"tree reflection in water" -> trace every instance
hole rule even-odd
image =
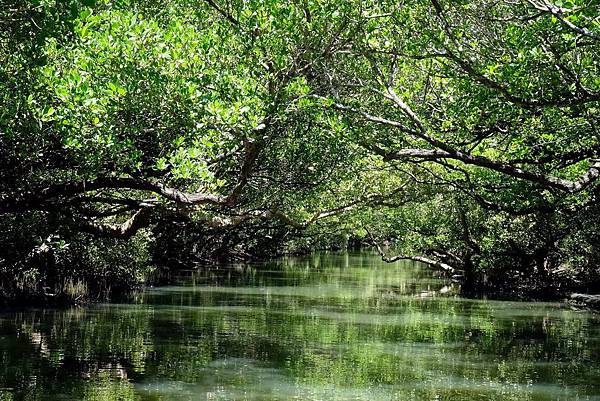
[[[417,264],[386,264],[370,253],[345,254],[325,253],[302,258],[286,258],[265,264],[241,268],[227,267],[183,274],[177,285],[148,290],[128,304],[108,304],[65,310],[16,311],[0,315],[0,400],[89,400],[317,400],[550,400],[595,399],[600,396],[600,322],[598,316],[585,312],[573,311],[558,304],[468,300],[455,297],[453,286]]]

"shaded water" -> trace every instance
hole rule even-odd
[[[375,254],[337,254],[282,259],[255,267],[216,269],[185,274],[177,285],[147,290],[131,304],[107,304],[67,310],[38,310],[0,314],[0,400],[447,400],[600,400],[600,316],[573,310],[559,304],[466,300],[455,296],[455,287],[414,263],[383,264]]]

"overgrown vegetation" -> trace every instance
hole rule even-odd
[[[305,1],[169,0],[160,2],[129,0],[5,0],[0,11],[0,261],[2,293],[11,296],[99,294],[145,282],[156,264],[173,267],[198,261],[258,256],[352,243],[391,245],[384,258],[414,258],[462,277],[468,292],[496,290],[554,296],[570,289],[592,290],[599,284],[598,237],[600,62],[600,10],[594,1],[523,0],[515,1]]]

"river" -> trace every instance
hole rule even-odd
[[[534,303],[463,299],[457,296],[457,287],[421,265],[410,263],[385,264],[373,253],[318,253],[305,257],[289,257],[255,265],[222,266],[200,271],[182,272],[174,285],[148,289],[127,303],[109,303],[69,309],[33,309],[0,312],[0,400],[352,400],[463,400],[600,400],[600,315],[572,309],[561,303]]]

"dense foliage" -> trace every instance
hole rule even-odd
[[[523,0],[517,1],[262,1],[170,0],[162,2],[130,0],[7,0],[0,12],[0,247],[0,279],[5,293],[65,293],[65,287],[131,285],[146,279],[152,263],[172,266],[197,260],[258,255],[359,242],[393,244],[399,258],[413,258],[463,276],[470,291],[488,286],[542,285],[546,292],[593,285],[598,279],[598,213],[600,65],[600,10],[594,1]]]

